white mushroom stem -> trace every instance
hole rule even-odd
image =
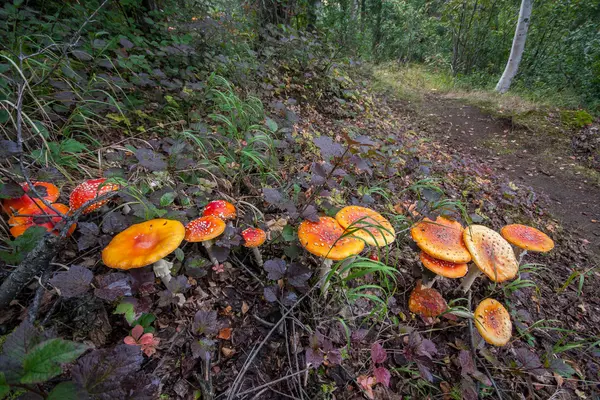
[[[435,275],[432,277],[431,277],[427,274],[423,274],[422,281],[422,287],[427,288],[431,288],[435,282],[439,279],[439,275]]]
[[[470,289],[473,283],[482,273],[480,269],[475,265],[471,265],[467,274],[463,279],[463,280],[459,288],[463,293],[467,293]]]
[[[169,282],[172,278],[171,273],[171,269],[174,263],[161,259],[153,264],[153,269],[156,277],[160,278],[164,284]]]
[[[329,285],[329,281],[325,283],[325,278],[330,272],[332,268],[333,260],[329,259],[325,259],[322,263],[319,270],[319,282],[321,282],[321,293],[326,296],[328,289]]]
[[[523,259],[528,253],[528,251],[520,248],[517,248],[517,249],[515,252],[516,257],[518,257],[518,264],[521,265],[523,261]]]
[[[262,256],[258,248],[259,247],[252,247],[252,251],[255,258],[255,260],[258,266],[261,267],[263,266],[263,261]]]
[[[219,263],[217,259],[214,255],[211,249],[213,245],[213,240],[207,240],[202,242],[211,261],[215,267],[219,267]]]

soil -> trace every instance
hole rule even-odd
[[[600,188],[587,176],[579,170],[576,159],[563,144],[561,138],[553,134],[546,137],[540,137],[522,127],[514,126],[509,119],[498,119],[484,113],[476,107],[464,104],[457,100],[431,96],[420,106],[428,117],[434,117],[441,128],[427,131],[434,134],[436,139],[447,147],[486,164],[498,175],[505,175],[514,182],[532,188],[532,194],[543,195],[549,210],[563,226],[574,232],[595,256],[600,257]]]

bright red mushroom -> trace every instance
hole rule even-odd
[[[13,212],[23,208],[26,208],[35,204],[34,200],[35,196],[33,198],[27,194],[30,190],[28,183],[22,183],[21,186],[25,194],[18,198],[4,200],[2,204],[2,208],[9,216],[13,214]],[[49,203],[53,203],[59,198],[60,192],[58,188],[51,183],[45,182],[34,182],[33,185],[37,193],[41,195],[41,197]]]
[[[11,226],[10,231],[15,238],[23,234],[29,228],[35,226],[40,226],[55,235],[59,235],[59,230],[55,229],[56,225],[62,221],[64,217],[69,211],[69,207],[63,204],[57,203],[51,205],[58,213],[45,205],[40,200],[36,200],[32,205],[20,209],[9,219],[8,224]],[[73,224],[68,231],[68,237],[75,229],[77,224]]]
[[[81,207],[87,202],[112,191],[115,191],[119,189],[119,185],[115,184],[105,184],[106,178],[95,179],[86,181],[77,186],[70,195],[69,202],[71,209],[74,211]],[[82,213],[87,214],[98,209],[108,202],[108,200],[102,200],[91,205]]]

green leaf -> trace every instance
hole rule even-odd
[[[10,70],[11,66],[8,64],[0,64],[0,73],[4,73]]]
[[[185,257],[185,253],[179,248],[177,248],[174,252],[176,257],[178,261],[183,262],[183,261]]]
[[[161,198],[160,199],[160,205],[161,207],[165,207],[171,205],[176,197],[176,193],[174,192],[168,192],[164,194],[163,194]]]
[[[9,119],[9,114],[6,110],[2,109],[1,111],[0,109],[0,124],[2,124],[6,123]]]
[[[37,345],[26,356],[23,364],[24,374],[20,382],[26,384],[35,383],[41,383],[61,374],[62,369],[60,364],[72,362],[89,348],[83,344],[56,338],[48,340]]]
[[[10,388],[7,382],[5,376],[3,372],[0,372],[0,399],[2,399],[8,395],[10,391]]]
[[[126,302],[121,302],[116,308],[114,312],[112,313],[116,314],[120,314],[124,315],[125,318],[129,324],[133,326],[133,324],[135,320],[135,313],[134,306],[132,303]]]
[[[269,129],[274,133],[278,130],[278,124],[272,119],[268,117],[266,119],[266,124]]]
[[[294,240],[295,238],[295,231],[292,226],[288,225],[286,225],[283,229],[282,234],[283,238],[286,242],[290,242]]]
[[[145,328],[144,329],[144,333],[150,333],[154,332],[154,328],[150,325],[155,321],[156,317],[152,314],[148,313],[143,313],[141,317],[131,325],[133,326],[140,325]]]
[[[74,139],[67,139],[63,141],[62,141],[60,145],[61,152],[74,153],[80,153],[88,148],[82,143]]]
[[[30,227],[21,235],[7,244],[12,248],[12,251],[0,251],[0,259],[10,264],[19,264],[23,259],[37,244],[46,233],[46,229],[42,227],[37,226],[35,227]]]
[[[79,397],[78,389],[74,382],[69,381],[65,382],[60,382],[49,394],[47,398],[49,400],[76,400],[81,397]]]
[[[40,121],[33,121],[33,127],[35,132],[42,135],[44,138],[48,139],[50,135],[48,130],[44,124]]]

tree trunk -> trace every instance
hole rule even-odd
[[[510,56],[503,74],[495,88],[499,93],[504,93],[508,91],[512,81],[518,71],[518,68],[524,51],[527,35],[528,28],[530,23],[530,18],[532,10],[532,0],[522,0],[520,9],[518,22],[513,40]]]

